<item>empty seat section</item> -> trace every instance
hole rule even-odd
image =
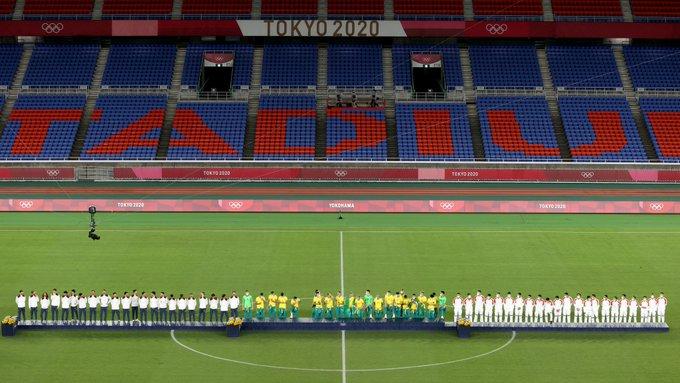
[[[206,52],[231,52],[235,55],[232,82],[232,87],[249,86],[251,82],[252,67],[253,59],[253,46],[244,44],[190,44],[187,48],[185,61],[182,78],[182,86],[191,89],[196,89],[199,83],[200,75],[203,62],[203,54]]]
[[[155,158],[161,131],[163,124],[167,99],[165,95],[117,95],[105,94],[98,97],[81,154],[81,159],[143,159],[147,160]]]
[[[267,44],[264,48],[262,75],[262,85],[273,87],[301,87],[316,86],[317,76],[318,54],[316,45],[308,44]]]
[[[469,49],[474,82],[476,87],[499,88],[533,88],[542,87],[543,83],[535,47],[531,45],[471,45]]]
[[[9,88],[11,85],[20,62],[24,46],[16,44],[0,44],[0,89],[5,88]]]
[[[231,103],[179,102],[175,113],[168,152],[168,159],[182,159],[186,160],[197,159],[241,159],[247,119],[247,103]]]
[[[250,16],[252,8],[252,0],[184,0],[182,4],[182,12],[184,16],[193,15],[210,15],[233,16],[241,16],[245,18]]]
[[[328,48],[328,86],[365,88],[383,85],[382,56],[382,47],[377,44],[330,44]]]
[[[483,17],[492,16],[529,16],[539,18],[543,16],[542,0],[474,0],[473,5],[474,15]]]
[[[443,55],[443,63],[444,81],[448,90],[452,91],[457,88],[462,89],[463,85],[463,81],[460,60],[460,53],[457,45],[405,45],[395,44],[392,49],[394,84],[397,89],[412,90],[412,72],[411,55],[414,53],[437,53]]]
[[[622,18],[621,0],[599,0],[595,1],[591,0],[552,0],[552,9],[556,20],[574,18]]]
[[[4,19],[11,18],[12,14],[13,13],[16,0],[0,0],[0,19]]]
[[[30,95],[22,94],[18,98],[9,116],[0,141],[0,158],[7,159],[47,159],[54,160],[67,159],[70,154],[81,119],[86,100],[86,95]]]
[[[22,85],[32,87],[78,87],[90,85],[95,69],[100,49],[99,45],[89,44],[37,44],[34,49]]]
[[[398,103],[396,107],[396,120],[398,139],[399,156],[402,161],[439,160],[470,160],[474,159],[471,133],[465,105],[456,103]]]
[[[385,112],[383,108],[328,108],[327,113],[327,144],[326,155],[329,160],[387,160],[387,134],[385,118]]]
[[[573,97],[563,97],[558,100],[564,127],[574,161],[590,161],[641,162],[648,160],[645,152],[632,114],[625,98]]]
[[[425,16],[433,18],[462,18],[464,13],[463,6],[463,0],[440,0],[436,1],[430,0],[394,0],[393,5],[395,16],[399,18],[413,18],[419,16]]]
[[[313,159],[315,154],[316,118],[316,99],[314,95],[262,95],[260,99],[256,128],[254,159],[271,160],[280,160]]]
[[[511,160],[560,160],[560,153],[547,103],[544,97],[477,97],[477,105],[484,144],[486,159],[506,161]]]
[[[639,102],[648,129],[652,138],[653,143],[660,160],[664,162],[680,162],[680,99],[676,98],[665,98],[661,99],[647,98],[641,98]]]
[[[634,87],[639,88],[655,89],[680,90],[680,76],[674,75],[668,75],[680,73],[680,48],[672,47],[664,47],[624,46],[624,53]]]
[[[382,16],[384,12],[384,0],[328,0],[328,15],[369,15]]]
[[[134,0],[104,0],[102,11],[104,17],[113,17],[135,15],[139,16],[144,15],[159,17],[164,18],[168,17],[169,18],[172,12],[173,0],[146,0],[142,1]]]
[[[91,0],[61,0],[57,1],[51,0],[25,0],[25,3],[23,13],[25,15],[89,15],[92,11],[94,2]]]
[[[102,82],[103,87],[170,87],[174,68],[176,50],[176,46],[168,44],[116,44],[111,46],[109,55]]]
[[[621,88],[622,84],[613,52],[609,46],[550,45],[546,50],[554,85],[559,88],[581,89],[586,88]]]
[[[680,18],[680,2],[676,0],[630,0],[633,16],[637,18],[649,18],[653,19],[674,18]]]
[[[261,11],[262,15],[293,15],[316,16],[317,14],[318,0],[289,0],[285,1],[277,0],[262,0]]]

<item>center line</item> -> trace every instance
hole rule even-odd
[[[341,334],[341,347],[342,369],[342,383],[347,383],[347,377],[346,354],[346,331],[342,329]],[[344,297],[345,292],[344,283],[344,244],[343,231],[340,231],[340,279],[341,293]]]

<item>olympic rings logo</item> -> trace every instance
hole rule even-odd
[[[441,208],[446,210],[450,210],[453,209],[454,205],[454,202],[441,202],[440,205]]]
[[[650,203],[649,206],[652,211],[660,211],[664,208],[664,204],[660,202],[652,202],[654,203]]]
[[[29,209],[33,207],[34,202],[29,200],[27,201],[21,201],[19,202],[19,206],[23,209]]]
[[[47,170],[46,171],[47,175],[51,177],[55,177],[59,175],[60,174],[60,170],[58,169],[49,169]]]
[[[486,30],[489,34],[496,35],[501,35],[505,33],[508,29],[508,28],[507,24],[486,24]]]
[[[49,34],[57,34],[61,32],[64,28],[64,25],[61,23],[42,23],[41,27],[43,31]]]
[[[339,177],[344,177],[349,173],[345,170],[336,170],[335,173],[336,176]]]
[[[594,172],[581,172],[581,176],[585,179],[590,179],[594,177]]]
[[[243,207],[243,202],[239,201],[230,201],[228,204],[230,208],[235,209],[239,209]]]

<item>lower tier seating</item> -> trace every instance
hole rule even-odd
[[[653,143],[660,160],[664,162],[680,162],[680,99],[674,98],[665,98],[661,99],[647,98],[640,98],[640,105],[646,124],[652,138]]]
[[[387,160],[387,134],[385,118],[385,112],[383,108],[328,108],[327,113],[327,144],[326,155],[329,160]]]
[[[313,159],[315,155],[316,121],[316,99],[314,95],[262,95],[260,101],[256,126],[256,134],[254,152],[254,159],[286,160],[305,159]]]

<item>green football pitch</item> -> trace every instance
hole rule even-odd
[[[285,291],[288,296],[310,297],[315,289],[336,292],[344,282],[346,292],[370,289],[375,293],[400,289],[410,292],[446,290],[448,296],[473,291],[553,295],[569,292],[640,296],[663,291],[669,298],[667,333],[480,333],[467,340],[458,340],[452,332],[347,332],[345,340],[337,332],[246,332],[238,339],[229,339],[217,332],[164,331],[26,331],[0,341],[3,352],[0,361],[2,381],[124,381],[379,382],[439,382],[462,381],[493,382],[672,382],[680,377],[680,337],[674,327],[680,293],[680,217],[627,215],[470,215],[347,214],[342,221],[332,214],[97,214],[102,241],[87,240],[87,214],[36,213],[4,213],[0,215],[0,314],[15,314],[14,297],[18,289],[44,291],[54,288],[85,291],[163,290],[174,294],[204,291],[211,293]],[[303,315],[309,315],[309,300],[304,300]]]

